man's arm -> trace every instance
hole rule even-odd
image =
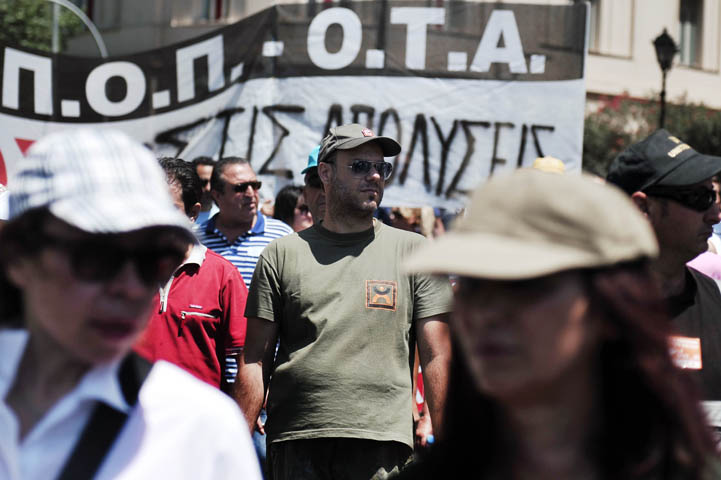
[[[423,375],[425,399],[429,410],[435,437],[442,435],[443,416],[447,391],[451,358],[451,343],[448,322],[448,314],[443,314],[416,320],[416,331],[418,347]]]
[[[232,391],[232,395],[242,410],[252,433],[262,407],[270,376],[276,344],[278,328],[277,323],[262,319],[251,317],[247,319],[246,345],[238,361],[238,372]]]

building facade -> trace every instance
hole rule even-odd
[[[587,91],[591,100],[601,95],[628,95],[635,98],[652,98],[659,95],[661,87],[661,73],[652,42],[665,28],[678,45],[679,52],[667,77],[667,99],[672,102],[702,103],[714,109],[721,109],[721,95],[718,88],[721,83],[721,0],[589,0],[589,55],[587,67]],[[274,2],[263,0],[75,0],[98,27],[111,55],[123,55],[182,41],[234,22],[257,12]],[[84,34],[69,41],[66,53],[91,56],[97,55],[98,50],[91,36]],[[526,0],[521,3],[565,4],[585,0]],[[429,5],[438,6],[450,0],[428,0]],[[311,0],[311,4],[331,4],[344,2]]]

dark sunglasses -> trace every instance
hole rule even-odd
[[[131,248],[115,244],[105,239],[89,239],[75,240],[58,238],[45,234],[47,245],[52,248],[60,249],[68,255],[70,263],[74,276],[82,281],[99,283],[111,280],[117,276],[128,262],[132,263],[141,280],[148,286],[157,286],[165,283],[184,259],[185,251],[180,248],[167,245],[147,245]]]
[[[306,205],[300,205],[298,208],[300,214],[307,215],[309,212],[309,207]]]
[[[364,160],[354,160],[351,165],[348,166],[354,175],[368,175],[372,167],[374,167],[381,177],[386,180],[390,177],[394,166],[388,162],[372,162]]]
[[[207,186],[210,182],[210,179],[201,179],[201,184],[203,188]]]
[[[717,200],[717,193],[715,190],[702,186],[691,188],[665,187],[656,186],[643,190],[647,195],[662,198],[668,198],[673,200],[688,208],[701,212],[705,211],[713,205]]]
[[[255,191],[259,190],[262,185],[262,181],[247,181],[249,182],[244,182],[237,184],[232,185],[231,187],[235,193],[243,193],[250,187]]]

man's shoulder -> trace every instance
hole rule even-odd
[[[281,251],[287,249],[292,249],[296,248],[300,245],[305,242],[301,236],[296,232],[291,231],[290,233],[273,239],[272,240],[263,251],[261,255],[275,251]]]
[[[202,266],[210,270],[210,269],[218,271],[229,272],[237,272],[237,268],[226,258],[220,254],[208,248],[205,255],[206,255]]]
[[[211,231],[215,223],[215,220],[218,214],[216,212],[216,214],[207,218],[200,222],[195,223],[194,225],[196,230],[205,232],[209,228],[209,224],[211,227]]]
[[[401,248],[414,249],[424,244],[427,240],[424,236],[418,233],[405,230],[390,226],[382,223],[377,230],[377,240],[389,244],[393,244]]]
[[[214,218],[216,217],[211,217],[204,221],[199,223],[194,224],[193,229],[194,233],[201,243],[206,244],[210,240],[215,240],[220,238],[215,232],[215,223]]]
[[[694,279],[697,285],[697,291],[699,296],[702,300],[706,300],[706,299],[714,301],[721,305],[721,292],[719,283],[708,275],[691,267],[687,267],[687,272],[688,270]]]
[[[293,233],[293,229],[283,221],[269,217],[263,215],[265,224],[264,234],[267,236],[271,236],[275,235],[279,237],[287,235]]]

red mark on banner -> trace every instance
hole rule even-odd
[[[15,138],[15,141],[22,154],[25,155],[30,146],[35,142],[35,140],[31,140],[19,138]],[[7,186],[7,170],[4,158],[0,150],[0,183]]]
[[[5,163],[1,150],[0,152],[0,181],[3,185],[7,185],[7,175]]]
[[[30,140],[18,138],[15,138],[16,143],[24,156],[25,155],[28,148],[36,141],[34,140]]]

